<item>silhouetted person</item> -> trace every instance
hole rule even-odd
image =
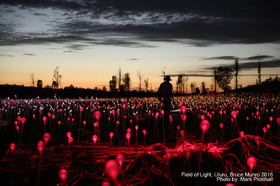
[[[164,81],[160,86],[158,90],[158,98],[163,104],[162,108],[164,111],[164,120],[165,126],[169,125],[169,118],[171,106],[171,99],[173,99],[172,90],[173,92],[173,87],[171,83],[170,82],[171,80],[169,75],[165,76]]]

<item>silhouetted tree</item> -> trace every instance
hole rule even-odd
[[[186,77],[185,75],[182,79],[182,85],[183,95],[185,92],[185,83],[187,83],[188,79],[187,75]],[[187,92],[187,85],[186,87],[186,94]]]
[[[184,76],[180,75],[179,74],[176,84],[177,93],[182,93],[182,77]]]
[[[101,90],[106,92],[107,90],[108,89],[104,86],[101,88],[103,89]]]
[[[66,89],[75,89],[74,85],[72,84],[70,84],[67,88],[67,86],[63,88]]]
[[[58,89],[61,82],[61,78],[63,77],[59,74],[58,66],[57,66],[54,71],[53,79],[53,83],[52,84],[53,88],[54,88]]]
[[[42,88],[43,87],[43,83],[42,80],[39,79],[37,82],[37,88]]]
[[[195,82],[192,82],[190,86],[191,86],[191,92],[194,93],[195,92],[195,88],[196,84]]]
[[[109,87],[111,92],[115,92],[116,91],[117,81],[117,77],[116,76],[112,76],[112,80],[110,80],[109,85]]]
[[[206,93],[205,82],[202,82],[201,86],[202,94],[205,94]]]
[[[199,87],[196,87],[196,94],[200,94],[200,90]]]
[[[139,90],[141,93],[141,86],[142,80],[142,76],[140,71],[138,71],[138,77],[140,82],[139,85]]]
[[[146,91],[148,91],[149,81],[148,77],[147,79],[144,79],[145,87]]]
[[[223,89],[225,94],[226,94],[229,89],[229,85],[233,77],[233,70],[231,68],[227,67],[219,67],[216,71],[216,78],[215,78],[219,87]]]
[[[58,83],[55,81],[53,81],[52,84],[52,88],[56,88],[57,90],[58,86]]]
[[[30,76],[31,80],[31,83],[34,88],[35,85],[35,77],[33,72]]]
[[[124,84],[124,89],[125,91],[129,91],[130,89],[131,81],[129,73],[125,73],[123,79],[122,80]]]

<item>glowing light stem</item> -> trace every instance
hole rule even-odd
[[[155,120],[156,131],[157,135],[157,140],[159,140],[158,127],[157,117]]]
[[[136,145],[136,152],[137,150],[137,144],[138,138],[137,140],[138,136],[137,138],[137,131],[139,130],[136,130],[136,142],[135,147]]]
[[[42,154],[40,150],[39,152],[39,160],[38,171],[37,175],[36,186],[39,186],[40,184],[40,173],[42,161],[41,158]]]
[[[46,124],[44,119],[44,133],[46,133]]]
[[[82,135],[82,139],[84,139],[84,134],[85,128],[85,124],[83,124],[83,128],[82,132],[83,130]]]
[[[163,138],[164,146],[166,146],[165,137],[165,128],[164,130],[165,126],[164,119],[164,114],[163,116]]]
[[[127,141],[128,139],[128,146],[130,158],[131,160],[131,156],[130,145],[130,141],[128,137]]]
[[[239,126],[238,125],[236,117],[235,119],[235,124],[238,131],[238,134],[240,134]]]
[[[205,131],[202,132],[201,141],[201,145],[199,159],[198,172],[200,172],[202,159],[202,154],[203,150],[204,142]],[[195,185],[199,185],[199,178],[197,178],[197,184]]]
[[[81,123],[82,111],[80,109],[80,115],[79,122],[78,135],[78,143],[79,145],[80,133]]]
[[[13,171],[13,165],[12,167],[13,156],[13,151],[11,151],[11,155],[10,168],[11,168],[10,175],[10,185],[13,185],[13,173],[12,175]]]
[[[100,124],[98,119],[98,131],[99,141],[98,139],[99,143],[100,144],[101,144],[101,140],[100,129]]]

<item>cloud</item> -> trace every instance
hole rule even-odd
[[[25,53],[22,55],[31,56],[35,56],[37,54]]]
[[[252,56],[244,59],[247,60],[262,60],[266,59],[273,58],[273,56],[265,55],[258,55],[256,56]]]
[[[133,61],[140,60],[136,58],[132,58],[128,60]]]
[[[7,57],[15,57],[12,55],[4,54],[0,54],[0,56]]]
[[[203,58],[203,60],[230,60],[231,61],[237,59],[237,57],[233,56],[219,56],[217,57]]]
[[[280,66],[280,59],[276,59],[274,60],[258,62],[254,61],[242,63],[239,63],[239,69],[244,70],[248,70],[255,69],[259,68],[258,67],[259,62],[261,66],[261,68],[279,68]],[[226,64],[222,64],[217,66],[229,67],[233,69],[235,68],[234,64],[230,65]],[[213,70],[217,68],[218,67],[207,67],[204,69],[209,70]]]
[[[186,1],[182,0],[100,0],[28,0],[24,1],[18,0],[2,0],[0,6],[0,12],[7,12],[4,17],[4,21],[11,24],[1,27],[0,33],[1,45],[43,44],[47,42],[64,43],[82,42],[87,43],[91,43],[105,45],[116,45],[128,47],[152,47],[143,42],[157,42],[161,41],[168,42],[174,42],[204,47],[216,44],[230,44],[240,43],[244,44],[263,43],[280,43],[280,12],[276,1],[257,0],[253,3],[249,0],[215,0],[211,1],[193,0]],[[15,17],[14,14],[21,14],[12,9],[18,8],[21,10],[27,10],[32,9],[32,15],[46,23],[51,28],[43,32],[36,32],[36,28],[32,31],[20,31],[24,28],[28,28],[31,23],[22,21],[17,25],[11,17]],[[48,7],[57,12],[52,15],[45,12]],[[122,39],[107,39],[108,36],[122,36]],[[25,14],[21,16],[29,16]],[[50,22],[46,20],[54,20]],[[74,47],[73,50],[78,49]]]
[[[213,77],[213,75],[211,74],[203,74],[195,73],[192,73],[188,74],[170,74],[171,77],[176,77],[180,75],[186,76],[189,77]]]

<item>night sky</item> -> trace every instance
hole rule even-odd
[[[62,88],[71,84],[78,87],[89,88],[107,86],[112,76],[117,74],[120,66],[123,73],[130,72],[133,89],[137,89],[139,83],[138,72],[140,72],[144,79],[149,78],[150,88],[156,90],[162,80],[162,70],[171,75],[178,74],[189,74],[188,86],[194,81],[199,87],[202,81],[206,81],[206,87],[210,87],[213,82],[212,77],[199,77],[203,75],[210,76],[215,68],[219,66],[233,66],[235,59],[239,59],[240,67],[240,83],[243,87],[247,85],[256,83],[258,62],[261,62],[263,79],[269,78],[269,74],[280,74],[280,8],[276,0],[216,0],[210,1],[192,0],[74,0],[0,0],[0,84],[16,84],[30,86],[31,82],[30,74],[34,72],[36,80],[41,79],[44,85],[51,85],[53,72],[57,65],[62,76]],[[173,77],[172,86],[176,86],[176,78]]]

